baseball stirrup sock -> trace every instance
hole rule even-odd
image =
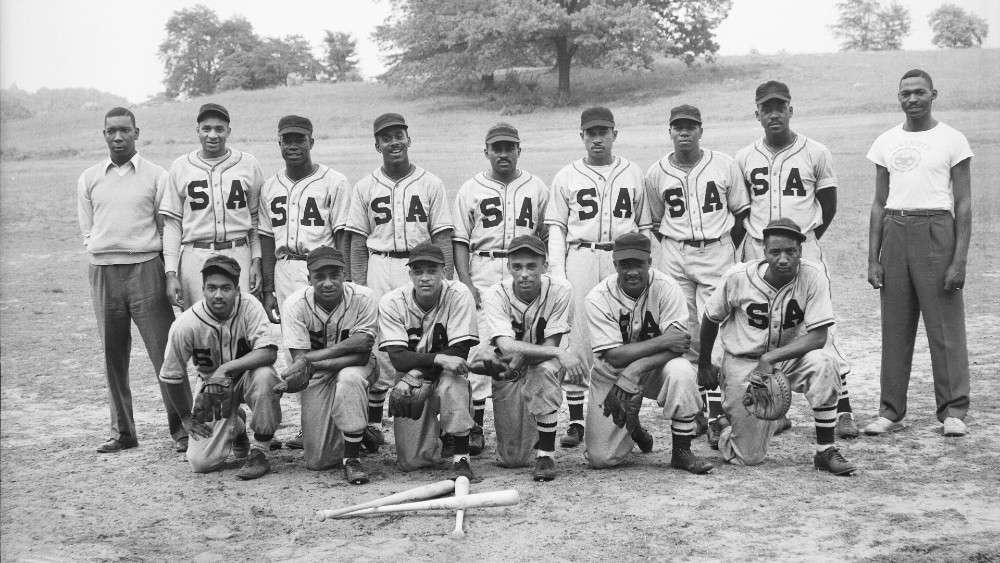
[[[458,436],[452,435],[452,439],[454,455],[454,461],[458,461],[460,458],[469,456],[469,434],[462,436]]]
[[[270,443],[273,437],[273,434],[267,434],[265,435],[254,432],[251,442],[251,447],[255,449],[260,449],[265,452],[269,451],[270,447]]]
[[[849,413],[853,412],[850,402],[849,393],[847,385],[846,374],[841,374],[840,377],[842,385],[837,406],[837,413]]]
[[[815,423],[817,443],[819,445],[833,444],[836,422],[837,406],[832,406],[828,407],[813,408]]]
[[[486,403],[486,398],[482,399],[478,399],[473,401],[473,417],[475,422],[478,426],[482,427],[484,423],[484,415]]]
[[[546,415],[536,416],[536,427],[538,434],[537,450],[540,452],[547,452],[551,454],[555,449],[555,442],[557,422],[557,413],[553,413]]]
[[[368,394],[368,416],[369,424],[377,424],[381,423],[383,415],[383,407],[385,399],[388,390],[370,390]]]
[[[569,407],[570,421],[574,423],[578,423],[582,425],[584,420],[584,393],[580,392],[566,392],[566,401]]]
[[[343,432],[343,436],[345,441],[344,456],[344,460],[360,457],[360,448],[363,436],[363,432],[359,432],[353,433]]]
[[[707,390],[708,416],[709,419],[716,419],[724,414],[723,403],[721,387],[714,390]]]
[[[689,450],[692,439],[696,434],[696,429],[695,416],[683,418],[671,418],[671,426],[673,449],[678,450]]]

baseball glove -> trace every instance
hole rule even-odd
[[[402,375],[401,381],[409,387],[409,392],[401,392],[398,386],[393,388],[390,393],[388,410],[391,416],[399,416],[416,420],[420,419],[424,411],[426,402],[433,391],[433,385],[429,382],[423,380],[419,371],[414,370]]]
[[[642,395],[638,393],[629,393],[616,384],[609,391],[603,402],[603,415],[612,417],[614,424],[620,428],[627,428],[630,434],[639,427],[639,413],[642,402]]]
[[[296,393],[302,391],[307,387],[314,372],[313,366],[305,360],[300,358],[294,361],[281,376],[281,381],[272,388],[272,391],[278,394],[287,393]]]
[[[755,367],[750,374],[747,388],[742,401],[749,412],[759,419],[768,420],[777,420],[786,414],[791,404],[791,392],[790,385],[786,376],[780,372],[776,371],[769,373],[764,372]]]
[[[510,369],[511,357],[498,357],[494,358],[474,360],[469,366],[470,372],[488,376],[497,381],[516,381],[524,374],[522,369]]]
[[[232,381],[229,377],[221,376],[214,376],[206,380],[195,400],[192,412],[192,419],[197,422],[206,423],[225,419],[231,416],[233,408]]]

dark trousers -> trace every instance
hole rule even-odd
[[[908,388],[918,320],[923,315],[931,356],[937,418],[941,421],[948,417],[964,419],[968,409],[970,388],[963,291],[944,291],[945,271],[951,263],[954,250],[954,221],[950,213],[930,216],[903,216],[887,215],[883,218],[881,260],[885,273],[884,284],[881,290],[882,320],[881,416],[893,421],[900,421],[906,413]]]
[[[170,326],[174,319],[174,313],[166,297],[163,259],[159,257],[142,263],[113,265],[90,265],[89,272],[92,299],[100,335],[103,342],[111,419],[111,437],[126,441],[136,439],[136,435],[129,381],[129,364],[132,341],[131,334],[131,322],[135,321],[157,376],[162,366]],[[175,440],[187,435],[181,423],[182,414],[190,413],[191,390],[186,378],[183,382],[187,404],[176,407],[171,403],[165,385],[157,379],[168,417],[170,433]]]

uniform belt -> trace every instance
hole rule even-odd
[[[307,260],[307,255],[299,254],[287,253],[282,259],[289,260],[300,260],[302,261]]]
[[[476,254],[483,257],[496,258],[503,258],[508,255],[507,251],[501,250],[495,251],[476,251]]]
[[[370,253],[388,257],[393,258],[408,258],[410,254],[408,251],[386,251],[374,250],[370,249]]]
[[[577,244],[581,248],[592,248],[598,250],[608,251],[612,251],[614,247],[614,243],[600,243],[582,242]]]
[[[910,210],[885,209],[885,214],[895,216],[934,216],[946,214],[952,213],[948,210],[920,209]]]
[[[718,242],[722,239],[720,238],[712,238],[714,239],[694,240],[680,240],[677,241],[685,245],[699,248],[703,248],[708,245]]]
[[[247,246],[247,238],[241,238],[228,241],[218,242],[204,242],[196,241],[189,243],[196,248],[218,250],[229,249],[235,247]]]

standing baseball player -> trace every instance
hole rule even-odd
[[[806,238],[802,245],[802,256],[820,265],[829,280],[829,274],[819,242],[833,221],[837,206],[837,179],[833,170],[831,153],[824,145],[791,130],[789,123],[793,113],[789,89],[783,82],[769,81],[758,86],[755,93],[756,115],[764,131],[764,137],[737,152],[735,159],[740,169],[750,197],[750,212],[745,221],[747,235],[744,239],[742,261],[756,261],[763,257],[763,229],[771,220],[787,217],[801,227]],[[838,360],[838,371],[842,379],[841,396],[838,402],[837,434],[844,438],[855,438],[859,434],[850,403],[846,379],[851,367],[837,349],[834,331],[830,329],[826,345]]]
[[[476,336],[475,302],[470,290],[460,281],[446,280],[444,276],[445,258],[440,246],[428,241],[413,247],[407,260],[411,282],[384,295],[379,304],[380,350],[386,353],[391,363],[393,384],[389,407],[390,414],[395,416],[393,426],[398,466],[405,471],[436,465],[440,454],[442,431],[451,438],[453,449],[452,471],[473,480],[469,456],[469,435],[474,425],[466,359],[471,348],[479,342]]]
[[[507,247],[508,278],[483,291],[483,315],[497,355],[502,358],[510,358],[502,377],[493,382],[493,401],[498,453],[502,465],[509,467],[528,466],[534,450],[535,458],[532,476],[535,481],[551,481],[556,475],[554,456],[557,417],[562,398],[560,379],[561,371],[571,371],[576,379],[584,376],[585,364],[564,344],[563,339],[573,328],[572,288],[568,281],[547,276],[546,244],[536,235],[522,235],[513,239]]]
[[[262,169],[256,158],[245,152],[227,147],[227,140],[231,132],[229,111],[219,104],[208,103],[201,106],[197,116],[197,131],[202,147],[175,160],[169,171],[170,185],[160,206],[160,212],[164,217],[163,251],[167,278],[167,295],[173,304],[183,309],[190,307],[201,293],[202,284],[201,269],[206,259],[212,255],[223,254],[233,258],[240,264],[241,274],[240,287],[248,289],[249,293],[256,293],[261,286],[260,247],[257,233],[259,192],[264,179]]]
[[[404,117],[393,112],[378,116],[374,122],[375,149],[382,155],[382,166],[355,184],[346,207],[345,229],[351,234],[349,261],[354,282],[371,288],[377,300],[393,289],[409,283],[407,264],[412,248],[430,240],[441,248],[445,260],[444,275],[451,279],[453,267],[451,237],[454,229],[443,183],[438,177],[410,162],[408,155],[411,140]],[[369,424],[374,428],[366,434],[379,437],[384,444],[380,426],[386,393],[395,383],[395,373],[386,355],[380,352],[376,354],[380,376],[369,390]]]
[[[932,105],[937,96],[930,74],[916,68],[905,73],[899,83],[898,100],[906,116],[904,122],[878,136],[866,156],[876,165],[875,196],[871,207],[868,280],[880,293],[882,308],[881,404],[878,418],[865,427],[865,434],[876,435],[899,430],[907,409],[907,394],[918,320],[923,317],[932,363],[937,416],[945,436],[958,437],[968,433],[964,420],[969,408],[970,385],[963,292],[972,220],[971,175],[972,150],[963,134],[932,116]]]
[[[511,278],[505,263],[511,241],[521,235],[542,233],[544,209],[548,198],[547,188],[541,179],[517,167],[521,150],[518,130],[509,124],[500,122],[489,129],[486,135],[484,153],[490,164],[490,170],[479,173],[462,185],[456,197],[456,209],[457,219],[453,236],[455,270],[459,280],[466,284],[473,293],[478,308],[482,306],[482,294],[497,283]],[[475,427],[470,438],[470,450],[474,456],[481,452],[484,446],[483,425],[486,400],[491,394],[490,378],[473,373],[469,378],[472,385]],[[485,323],[485,315],[479,315],[479,339],[485,349],[490,342],[489,325]]]
[[[103,135],[109,150],[109,158],[89,168],[80,175],[77,187],[77,204],[79,224],[90,259],[89,273],[92,300],[104,351],[106,376],[111,416],[111,438],[96,448],[99,453],[115,452],[138,446],[133,413],[129,380],[129,364],[131,348],[131,320],[138,327],[154,370],[158,373],[162,365],[168,332],[175,316],[167,299],[161,236],[162,220],[158,213],[159,204],[168,188],[168,178],[165,170],[137,154],[135,146],[139,133],[134,114],[126,108],[116,107],[105,114]],[[160,388],[167,412],[169,429],[177,451],[185,452],[188,442],[187,433],[181,423],[181,416],[190,410],[190,389],[186,377],[183,384],[189,400],[174,405],[169,402],[166,387],[161,383]]]
[[[850,475],[857,468],[846,460],[835,446],[836,409],[841,385],[835,356],[824,348],[828,329],[835,324],[827,277],[818,264],[801,258],[801,248],[807,237],[790,218],[772,220],[763,230],[765,258],[736,265],[727,274],[717,291],[710,297],[702,323],[698,378],[710,386],[720,377],[724,393],[724,407],[730,425],[723,429],[718,448],[726,462],[745,465],[758,465],[765,459],[770,439],[781,423],[777,420],[763,420],[752,415],[743,403],[750,372],[756,369],[764,373],[779,371],[787,377],[792,391],[803,393],[813,410],[816,435],[815,468],[839,475]],[[719,373],[712,365],[711,351],[717,337],[721,339],[724,355]]]
[[[739,170],[732,158],[720,152],[701,149],[700,142],[703,131],[700,110],[690,104],[671,108],[668,131],[674,150],[648,168],[645,178],[646,195],[653,224],[658,225],[659,255],[654,258],[654,265],[677,281],[687,301],[692,346],[687,355],[690,360],[696,360],[699,352],[699,325],[707,300],[719,284],[724,274],[736,261],[736,250],[745,235],[742,223],[748,213],[749,203]],[[721,430],[719,417],[722,413],[721,389],[698,389],[708,409],[708,442],[716,448]]]
[[[637,231],[647,234],[652,225],[646,202],[642,170],[626,159],[613,155],[613,145],[618,136],[612,112],[605,107],[594,107],[582,111],[580,137],[587,152],[586,156],[566,166],[557,173],[550,187],[550,195],[545,214],[545,224],[549,225],[548,238],[550,270],[555,278],[571,280],[574,290],[575,318],[586,318],[585,296],[594,287],[613,272],[612,250],[615,239],[623,234]],[[570,426],[559,444],[564,447],[576,447],[584,436],[583,402],[589,381],[569,379],[563,382],[570,413]],[[580,323],[569,337],[571,346],[585,363],[589,377],[592,356],[587,323]]]
[[[668,276],[652,268],[650,239],[642,233],[629,233],[616,238],[612,257],[616,272],[599,283],[587,296],[586,310],[595,360],[590,385],[590,407],[587,414],[586,457],[591,466],[597,468],[614,467],[624,462],[635,444],[645,453],[653,450],[653,436],[640,425],[639,414],[643,397],[656,399],[663,408],[663,416],[671,420],[672,446],[671,467],[699,474],[711,472],[712,464],[694,455],[689,446],[696,433],[695,417],[701,410],[697,373],[693,365],[683,357],[689,348],[691,339],[686,327],[689,317],[685,298],[678,284]]]
[[[367,483],[369,478],[360,461],[360,449],[367,419],[367,388],[373,372],[371,353],[377,333],[377,304],[370,289],[345,281],[346,264],[342,252],[327,246],[318,246],[308,254],[306,262],[310,286],[294,291],[282,307],[282,334],[285,345],[290,349],[293,361],[287,372],[300,374],[298,385],[307,385],[301,390],[302,418],[302,440],[306,467],[315,471],[342,464],[346,480],[353,484]],[[296,391],[285,381],[279,388],[292,392]]]
[[[261,303],[252,295],[240,291],[241,265],[232,257],[220,254],[208,258],[202,267],[204,299],[189,307],[171,327],[165,361],[159,377],[166,384],[175,406],[191,400],[183,383],[187,380],[185,366],[192,360],[200,378],[195,389],[194,409],[182,420],[191,435],[187,458],[195,472],[209,472],[219,468],[231,452],[238,458],[246,459],[236,477],[246,480],[259,478],[271,470],[267,455],[273,435],[281,420],[280,397],[271,390],[280,382],[273,365],[277,356],[278,341]],[[240,403],[246,403],[252,411],[250,428],[253,432],[252,440],[247,437],[245,416]]]

